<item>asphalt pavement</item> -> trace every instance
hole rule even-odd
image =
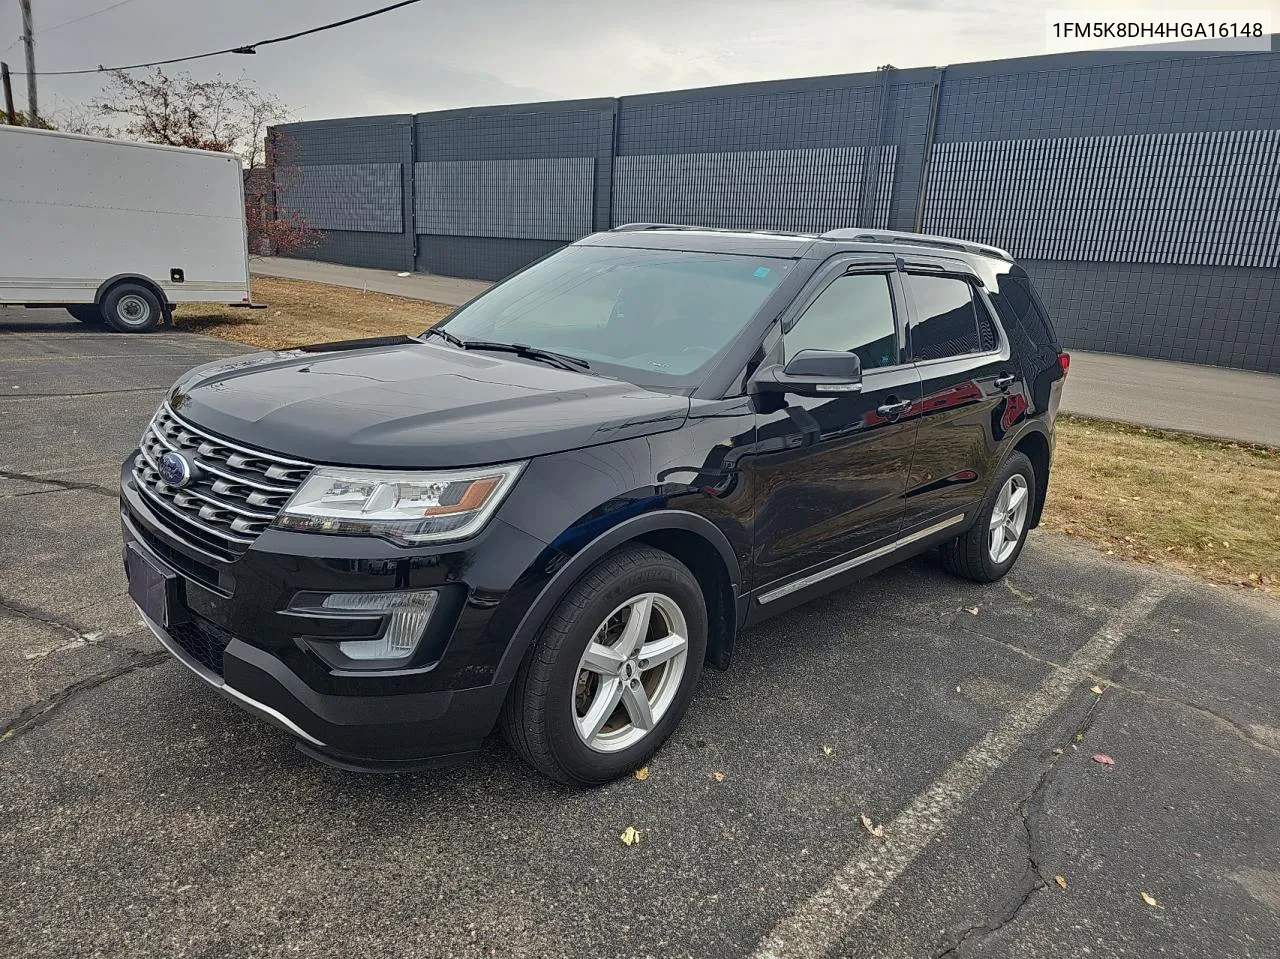
[[[1280,375],[1120,355],[1072,350],[1071,370],[1063,393],[1062,408],[1066,412],[1234,440],[1280,447]],[[427,274],[394,272],[288,258],[254,257],[252,269],[257,273],[330,283],[459,306],[489,287],[487,282]]]
[[[955,580],[925,556],[748,632],[728,673],[706,672],[688,718],[650,765],[650,777],[577,792],[543,782],[497,740],[469,764],[430,773],[370,776],[339,772],[299,755],[287,736],[221,699],[160,650],[124,596],[116,498],[119,468],[169,384],[186,367],[237,351],[233,343],[174,332],[135,337],[94,331],[55,311],[0,314],[0,956],[267,956],[1039,957],[1043,955],[1270,957],[1280,954],[1280,608],[1274,602],[1106,557],[1068,538],[1035,532],[1013,574],[990,587]],[[632,825],[642,841],[628,848],[617,837]]]

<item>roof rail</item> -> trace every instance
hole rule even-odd
[[[690,225],[646,222],[634,222],[613,227],[611,232],[628,232],[663,229],[696,231],[708,229],[704,227]]]
[[[871,231],[846,228],[828,231],[820,235],[822,239],[873,242],[897,242],[953,250],[998,258],[1010,262],[1015,261],[1009,252],[994,246],[968,241],[922,234],[884,230]]]

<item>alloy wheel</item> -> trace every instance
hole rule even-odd
[[[600,752],[618,752],[637,744],[659,723],[678,693],[688,658],[688,631],[685,617],[676,601],[663,593],[649,592],[632,597],[614,609],[596,629],[578,665],[572,700],[573,720],[580,739],[591,749]]]
[[[993,562],[1001,564],[1008,560],[1017,548],[1025,528],[1030,500],[1028,483],[1026,477],[1016,472],[1004,484],[996,500],[989,523],[989,555]]]

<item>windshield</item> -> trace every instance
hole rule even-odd
[[[588,360],[593,371],[648,387],[685,388],[701,383],[700,373],[733,342],[793,264],[785,259],[679,251],[602,247],[569,247],[525,270],[454,314],[445,324],[449,333],[462,339],[521,344]]]

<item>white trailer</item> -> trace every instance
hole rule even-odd
[[[237,157],[226,154],[0,125],[0,305],[65,307],[77,318],[89,323],[105,321],[113,329],[130,333],[150,330],[169,315],[173,303],[213,301],[248,306],[250,298],[242,167]]]

